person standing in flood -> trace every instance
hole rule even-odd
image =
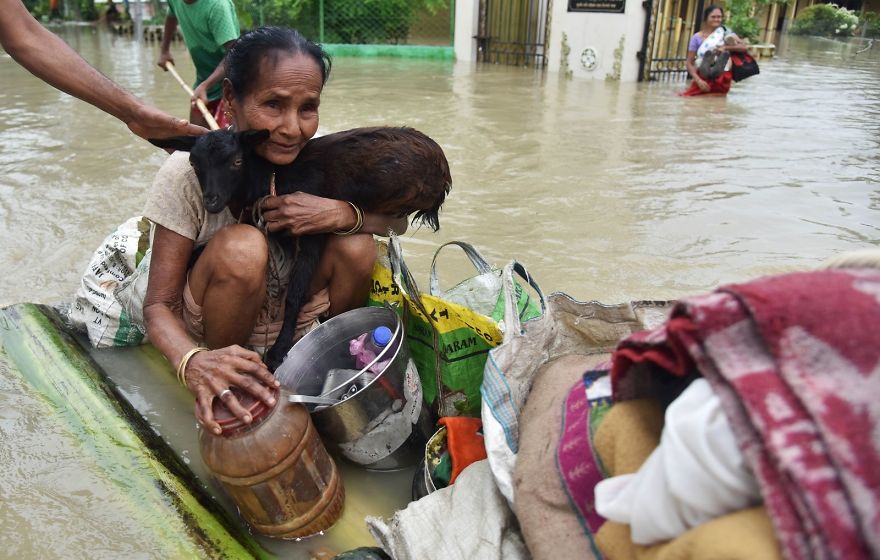
[[[689,88],[680,94],[684,96],[693,96],[705,94],[714,94],[727,95],[732,83],[732,75],[729,62],[721,74],[713,78],[709,78],[700,74],[699,69],[703,61],[704,56],[713,51],[717,53],[726,52],[747,52],[747,48],[733,31],[724,26],[724,11],[721,6],[713,4],[709,6],[704,10],[701,30],[692,36],[688,48],[686,65],[688,73],[693,79]]]
[[[224,59],[227,51],[240,35],[239,23],[232,0],[168,0],[168,13],[166,17],[158,64],[162,69],[167,71],[166,62],[175,63],[170,51],[170,44],[179,26],[188,50],[196,69],[196,76],[190,110],[190,121],[207,127],[207,123],[196,107],[196,100],[200,98],[222,126],[225,122],[221,105],[222,91],[221,83],[225,73]]]

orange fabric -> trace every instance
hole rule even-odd
[[[481,418],[461,417],[442,417],[437,423],[447,427],[447,447],[452,463],[452,471],[450,481],[450,485],[454,483],[458,475],[470,464],[487,458],[483,435],[477,432],[482,428]]]
[[[695,82],[691,82],[690,87],[686,90],[680,93],[681,96],[695,96],[707,94],[727,94],[731,87],[732,83],[732,72],[728,70],[724,72],[718,77],[712,80],[706,80],[710,88],[710,91],[706,92],[701,91]]]
[[[212,114],[220,129],[224,129],[232,123],[226,118],[226,106],[223,99],[217,99],[219,100],[209,101],[206,105],[207,110]]]

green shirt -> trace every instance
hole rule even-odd
[[[197,0],[189,5],[183,0],[168,0],[169,15],[175,17],[196,69],[195,87],[207,79],[225,57],[224,44],[239,37],[239,23],[232,0]],[[220,99],[222,95],[222,82],[219,82],[208,91],[209,102]]]

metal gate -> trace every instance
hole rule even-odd
[[[687,78],[686,59],[689,40],[698,28],[705,0],[653,0],[647,4],[650,8],[645,49],[640,55],[641,61],[640,80],[666,80]]]
[[[546,40],[549,23],[549,0],[480,0],[477,42],[477,62],[484,62],[543,68],[546,62]]]

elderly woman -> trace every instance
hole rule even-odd
[[[732,75],[730,69],[730,63],[719,76],[711,79],[700,75],[698,70],[705,55],[711,51],[722,52],[747,52],[747,46],[729,29],[723,25],[724,17],[724,11],[722,7],[717,5],[710,5],[704,10],[701,30],[692,36],[688,48],[686,65],[688,73],[693,79],[689,88],[680,94],[684,96],[692,96],[706,94],[727,94],[732,84]]]
[[[274,405],[272,388],[278,385],[256,351],[272,346],[280,328],[286,282],[293,264],[292,243],[278,243],[256,228],[238,221],[243,209],[233,203],[219,214],[206,213],[199,184],[185,151],[170,155],[155,179],[143,214],[155,224],[149,282],[144,303],[144,321],[149,338],[169,361],[183,371],[186,386],[195,396],[196,417],[202,425],[218,434],[221,430],[212,413],[213,400],[219,397],[234,415],[246,423],[252,420],[237,396],[245,394]],[[228,52],[223,88],[229,120],[237,130],[268,129],[271,136],[256,148],[257,155],[277,166],[291,164],[317,129],[321,94],[330,69],[329,59],[319,46],[289,28],[258,28],[242,36]],[[359,234],[330,236],[313,279],[309,298],[297,318],[297,336],[303,336],[320,317],[332,316],[364,304],[377,251],[371,233],[386,234],[390,228],[400,233],[406,230],[406,214],[416,209],[404,208],[396,217],[366,213]],[[349,203],[296,193],[267,199],[261,207],[270,231],[296,235],[353,231],[360,220]]]

